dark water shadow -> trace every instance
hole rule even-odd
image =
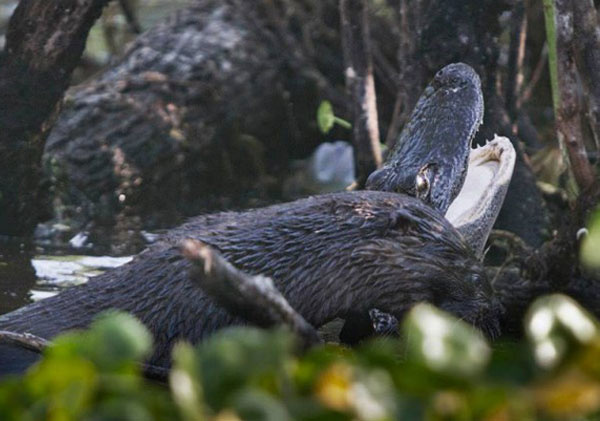
[[[21,249],[18,247],[0,247],[0,315],[9,312],[31,302],[30,293],[36,282],[36,274],[31,262],[33,255],[30,251]]]

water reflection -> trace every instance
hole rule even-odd
[[[62,289],[86,282],[90,277],[98,275],[104,271],[127,263],[133,257],[85,256],[70,255],[64,256],[34,256],[30,253],[20,252],[3,251],[0,258],[0,314],[6,313],[34,301],[49,297],[57,293]]]

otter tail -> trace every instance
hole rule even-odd
[[[0,347],[0,379],[11,374],[22,374],[34,363],[39,360],[40,356],[39,354],[25,349],[21,347],[10,345],[2,345]]]

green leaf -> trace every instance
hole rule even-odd
[[[335,122],[335,116],[333,112],[333,108],[330,102],[324,99],[319,106],[317,112],[317,120],[320,131],[324,134],[327,134],[332,128]]]
[[[490,348],[481,333],[466,323],[457,319],[453,316],[428,304],[419,304],[410,311],[403,323],[403,332],[406,339],[407,349],[409,359],[421,363],[434,372],[466,379],[474,377],[481,373],[488,363],[490,355]]]
[[[582,243],[580,258],[583,265],[590,269],[600,269],[600,210],[596,210],[591,218],[591,220],[588,227],[589,233],[584,239]]]
[[[249,421],[291,421],[292,419],[288,411],[281,400],[275,398],[266,393],[256,389],[246,388],[235,396],[232,402],[232,406],[236,413],[239,414],[241,419]]]
[[[535,358],[539,366],[549,369],[557,366],[576,350],[596,339],[599,331],[597,323],[593,316],[572,299],[564,295],[554,294],[536,300],[531,306],[526,317],[525,324],[527,335],[534,348]]]
[[[45,358],[28,373],[26,378],[30,396],[35,402],[33,419],[51,418],[58,419],[78,419],[90,405],[98,388],[98,372],[92,363],[80,357],[74,356],[68,359],[51,359]]]
[[[67,360],[73,357],[83,357],[94,363],[100,370],[112,372],[129,371],[134,367],[136,362],[141,361],[148,356],[152,346],[152,339],[150,334],[142,323],[128,313],[108,312],[99,316],[91,325],[89,330],[81,332],[72,332],[60,336],[55,340],[53,345],[46,350],[45,355],[50,358]]]
[[[218,333],[200,345],[197,351],[197,365],[203,388],[206,402],[212,409],[217,410],[224,408],[237,392],[248,386],[254,387],[277,394],[282,383],[288,374],[285,362],[291,357],[293,338],[289,332],[281,330],[269,331],[247,327],[226,329]]]
[[[194,350],[191,345],[184,343],[176,344],[173,353],[174,366],[170,373],[169,378],[170,387],[175,401],[182,415],[185,420],[200,420],[204,418],[204,413],[202,391],[202,387],[199,380],[199,372],[197,360]]]

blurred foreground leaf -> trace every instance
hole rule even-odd
[[[45,350],[43,359],[20,378],[0,383],[0,420],[69,420],[98,419],[141,420],[166,419],[175,409],[164,390],[151,384],[146,384],[140,375],[139,362],[151,351],[151,336],[143,325],[130,315],[122,313],[108,313],[93,322],[89,330],[71,332],[57,337],[52,346]]]
[[[540,367],[548,369],[555,368],[569,356],[580,350],[586,345],[597,342],[598,336],[598,325],[593,316],[572,299],[564,295],[556,294],[537,299],[530,308],[526,317],[526,332],[533,345],[535,358]]]
[[[218,333],[213,337],[199,346],[196,352],[196,372],[191,374],[200,378],[207,404],[215,410],[221,409],[232,403],[237,394],[249,388],[263,389],[275,395],[279,395],[284,382],[290,381],[286,359],[291,355],[293,344],[293,338],[290,333],[282,331],[268,333],[262,330],[254,328],[233,328]]]
[[[555,418],[562,419],[581,419],[584,415],[600,411],[600,383],[587,376],[579,370],[569,370],[562,373],[553,379],[549,379],[534,388],[534,396],[537,402],[537,406],[543,409],[544,412]],[[596,416],[589,419],[598,419]]]
[[[581,248],[581,253],[580,255],[583,265],[591,269],[600,269],[600,210],[596,210],[590,219],[588,226],[589,233],[583,240]]]
[[[461,378],[470,379],[480,374],[486,366],[491,354],[489,346],[481,333],[466,323],[428,304],[418,304],[409,312],[403,323],[403,332],[406,340],[408,357],[415,361],[423,364],[428,368],[436,372]]]
[[[248,327],[225,328],[196,347],[183,343],[175,346],[168,388],[142,378],[139,362],[150,354],[150,334],[134,317],[113,312],[94,322],[89,330],[61,335],[47,351],[43,360],[22,376],[0,381],[0,420],[130,420],[239,421],[244,420],[299,421],[474,420],[594,419],[600,412],[600,340],[597,321],[569,297],[554,294],[536,301],[529,312],[526,327],[532,346],[522,343],[495,344],[493,351],[478,331],[451,315],[425,304],[414,307],[403,321],[402,338],[368,341],[355,350],[334,344],[315,347],[302,355],[297,352],[292,334],[282,329],[265,330]],[[548,342],[553,347],[555,359],[550,366],[538,358],[545,370],[536,369],[535,359]]]

